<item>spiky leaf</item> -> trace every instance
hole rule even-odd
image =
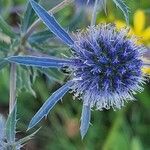
[[[24,15],[22,22],[21,28],[23,33],[25,33],[29,27],[33,22],[35,19],[35,13],[31,6],[32,5],[28,2],[27,8]],[[37,2],[40,0],[35,0]]]
[[[70,88],[69,88],[72,84],[72,82],[67,82],[66,84],[61,87],[61,88],[56,91],[50,96],[39,110],[34,116],[30,122],[29,125],[28,129],[32,128],[39,122],[40,122],[41,119],[48,115],[49,111],[55,106],[57,102],[61,100],[64,95],[68,92]]]
[[[33,133],[17,141],[16,144],[16,145],[20,146],[18,145],[22,145],[27,144],[25,143],[32,139],[35,135],[36,133],[37,135],[37,132],[41,129],[36,130],[34,133]]]
[[[46,10],[34,1],[32,0],[30,0],[30,2],[33,8],[37,14],[45,24],[51,31],[52,32],[63,41],[68,45],[70,46],[74,44],[74,42],[67,32],[63,29],[55,19],[51,13],[51,15],[49,14],[48,13]]]
[[[80,131],[82,139],[83,139],[87,132],[90,124],[91,115],[91,111],[90,106],[83,105],[81,119]]]
[[[125,17],[127,23],[129,23],[129,10],[127,6],[124,1],[125,0],[113,0],[113,1],[116,5],[118,7],[121,9]]]
[[[10,62],[16,63],[27,66],[33,66],[37,67],[50,68],[50,67],[55,68],[62,67],[69,64],[72,64],[72,61],[68,59],[59,59],[47,57],[43,57],[29,56],[13,56],[6,59],[7,60]]]
[[[21,67],[19,66],[17,70],[17,88],[19,93],[22,89],[23,90],[29,93],[30,93],[34,96],[36,97],[36,94],[32,87],[33,82],[34,84],[34,79],[36,75],[36,73],[34,70],[31,74],[31,68]]]

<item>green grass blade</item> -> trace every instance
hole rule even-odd
[[[113,1],[116,5],[119,9],[120,8],[124,15],[127,23],[129,23],[129,9],[125,3],[124,0],[113,0]]]
[[[36,17],[35,18],[35,13],[31,6],[32,5],[28,2],[27,8],[23,18],[21,28],[23,33],[25,33],[31,24],[32,24]],[[35,0],[37,2],[40,0]]]

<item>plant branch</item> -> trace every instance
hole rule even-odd
[[[60,3],[48,11],[49,14],[53,13],[52,14],[56,13],[60,10],[62,9],[73,2],[75,0],[64,0],[64,1]],[[25,42],[37,27],[41,22],[41,19],[40,18],[34,22],[29,28],[27,31],[28,32],[24,35],[23,40],[23,44]]]
[[[12,63],[11,62],[10,69],[10,92],[9,107],[9,115],[12,111],[15,103],[16,97],[16,64]]]

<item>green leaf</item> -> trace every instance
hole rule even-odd
[[[125,3],[124,0],[113,0],[113,1],[116,5],[116,6],[120,8],[124,15],[127,23],[129,23],[129,9]]]
[[[2,59],[0,59],[0,70],[4,68],[8,63],[6,60]]]
[[[38,32],[29,37],[29,42],[32,43],[39,43],[40,41],[40,43],[44,42],[49,38],[53,37],[53,36],[49,30],[45,30],[45,31]]]
[[[36,133],[41,129],[39,127],[39,129],[35,131],[35,132],[21,139],[16,142],[16,145],[23,145],[34,137]]]
[[[11,30],[11,28],[4,20],[0,15],[0,28],[4,34],[8,35],[9,37],[14,38],[15,37],[15,33]]]
[[[5,130],[6,134],[6,138],[8,143],[12,143],[15,142],[16,128],[16,124],[17,122],[16,117],[17,109],[17,105],[15,104],[13,109],[11,113],[10,113],[6,122],[6,130],[5,128],[6,132]]]
[[[35,18],[35,13],[32,8],[30,3],[28,2],[27,8],[22,21],[22,27],[21,25],[22,29],[22,32],[25,33],[31,24],[32,24],[36,17]],[[38,2],[40,0],[34,0]]]
[[[27,69],[26,67],[20,67],[19,65],[17,72],[17,87],[18,91],[21,91],[23,89],[27,92],[32,94],[32,95],[36,97],[36,93],[35,92],[32,88],[32,83],[36,80],[33,78],[36,78],[36,74],[35,69],[32,73],[31,70],[31,68]]]

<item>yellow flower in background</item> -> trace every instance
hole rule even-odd
[[[150,75],[150,68],[146,67],[143,67],[142,70],[143,73],[149,75]]]
[[[146,64],[150,64],[150,49],[148,49],[144,54],[143,58],[143,62]],[[148,65],[142,68],[143,73],[148,74],[146,75],[150,75],[150,67]]]
[[[139,42],[144,44],[148,44],[149,46],[150,42],[150,26],[146,28],[145,29],[146,25],[146,17],[143,11],[141,10],[137,10],[134,15],[133,20],[133,26],[131,28],[130,34],[131,33],[135,35],[138,37],[139,37]],[[120,20],[116,20],[115,23],[118,28],[126,27],[127,25],[126,23]]]
[[[134,35],[138,36],[139,38],[140,36],[140,42],[144,44],[150,44],[150,27],[145,28],[146,24],[146,18],[144,12],[141,10],[137,10],[135,14],[134,13],[133,24],[133,28],[132,30]],[[143,67],[142,72],[143,70],[143,73],[150,75],[150,67]]]
[[[141,10],[137,10],[135,14],[134,15],[134,21],[133,19],[134,23],[133,21],[134,25],[133,30],[134,34],[140,37],[141,37],[141,42],[142,40],[144,44],[146,42],[150,42],[150,27],[145,28],[146,26],[146,18],[144,12]]]

